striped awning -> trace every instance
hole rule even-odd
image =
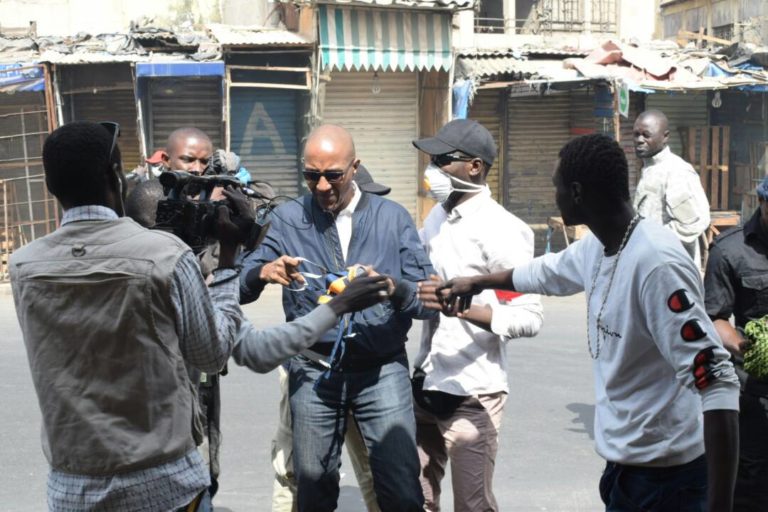
[[[325,69],[348,70],[400,70],[448,70],[452,64],[451,39],[451,14],[432,11],[419,11],[411,10],[348,8],[319,4],[319,29],[322,64]]]

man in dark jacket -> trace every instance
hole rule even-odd
[[[319,342],[290,362],[289,391],[294,433],[293,451],[300,511],[335,511],[339,492],[340,453],[349,411],[359,427],[369,453],[378,504],[383,511],[420,511],[424,500],[418,480],[419,467],[407,361],[404,346],[413,319],[433,316],[417,299],[416,282],[425,280],[433,271],[408,212],[398,204],[362,191],[352,180],[359,164],[350,133],[340,127],[326,124],[313,131],[305,146],[303,175],[312,194],[283,204],[273,212],[271,229],[261,246],[244,261],[244,276],[241,281],[241,299],[254,301],[268,282],[284,285],[283,304],[288,322],[312,311],[327,288],[326,280],[317,275],[344,274],[351,265],[364,264],[390,277],[389,301],[344,318],[337,327],[326,332]]]
[[[768,510],[768,392],[768,379],[747,373],[744,367],[744,351],[749,347],[742,331],[750,320],[758,320],[768,315],[768,176],[756,188],[760,206],[745,223],[722,234],[715,239],[710,249],[704,283],[707,312],[712,320],[725,347],[730,351],[741,385],[739,427],[740,448],[739,465],[734,498],[734,512]],[[734,323],[729,322],[732,315]]]

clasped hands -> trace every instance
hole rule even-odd
[[[447,316],[452,317],[466,318],[470,311],[472,304],[472,297],[480,292],[469,277],[460,277],[445,281],[437,275],[431,275],[429,281],[422,281],[418,283],[418,298],[426,308],[439,311]]]

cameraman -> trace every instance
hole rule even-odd
[[[167,170],[188,172],[197,175],[227,174],[239,165],[239,161],[234,161],[232,154],[220,150],[214,151],[212,142],[206,134],[197,128],[184,127],[174,130],[169,136],[163,157],[164,166]],[[202,373],[190,367],[190,377],[197,387],[201,421],[204,427],[204,442],[200,449],[208,465],[211,480],[210,493],[212,499],[215,495],[219,485],[220,466],[219,457],[222,439],[220,424],[221,404],[220,377],[228,373],[225,366],[220,373]],[[248,201],[243,194],[225,191],[220,187],[215,187],[210,200],[228,199],[238,212],[238,217],[253,221],[254,215]],[[202,273],[206,278],[219,263],[219,244],[213,243],[201,250],[197,256]],[[273,195],[271,187],[265,184],[260,184],[259,192],[270,197]],[[156,200],[152,212],[158,207]],[[154,212],[151,217],[154,221],[155,217]]]
[[[200,175],[204,174],[209,165],[213,152],[213,145],[209,136],[199,129],[191,127],[183,127],[173,131],[169,136],[163,157],[163,163],[167,170],[185,171],[193,174]]]
[[[200,449],[209,468],[211,484],[209,490],[212,499],[218,490],[218,477],[220,473],[219,454],[221,442],[220,419],[220,407],[221,409],[219,372],[201,372],[195,368],[189,368],[189,377],[197,388],[197,397],[199,404],[200,420],[203,426],[204,438]],[[183,127],[175,130],[169,135],[162,159],[166,170],[188,172],[195,175],[204,175],[211,165],[213,154],[213,144],[208,135],[199,129],[192,127]],[[206,279],[218,264],[219,258],[219,248],[217,243],[205,248],[197,257],[201,272]],[[216,201],[224,198],[217,189],[215,196]],[[155,200],[154,206],[155,210],[157,205]],[[151,218],[155,218],[154,213]]]
[[[17,250],[11,257],[11,279],[14,298],[43,418],[43,450],[51,466],[48,481],[48,503],[51,510],[179,510],[210,510],[206,494],[210,479],[196,446],[201,440],[194,390],[187,374],[187,365],[215,374],[227,361],[242,320],[234,260],[241,235],[224,206],[220,208],[216,226],[222,249],[209,294],[191,250],[178,239],[163,232],[146,230],[122,215],[125,185],[117,139],[120,128],[114,123],[74,122],[56,129],[43,144],[43,159],[47,187],[65,209],[60,229]]]

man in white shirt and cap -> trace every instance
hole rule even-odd
[[[431,161],[425,173],[431,195],[438,201],[425,220],[420,236],[438,276],[433,276],[433,281],[420,283],[420,297],[428,306],[441,311],[438,319],[425,321],[421,349],[415,360],[414,393],[417,422],[417,441],[422,469],[421,478],[426,510],[439,511],[440,485],[450,459],[455,512],[498,511],[492,487],[499,432],[504,405],[510,389],[507,374],[507,343],[510,339],[536,336],[543,322],[542,307],[538,295],[500,295],[491,290],[484,292],[461,319],[444,310],[433,292],[441,280],[466,275],[487,274],[531,261],[534,253],[534,235],[530,227],[495,201],[485,180],[498,151],[492,135],[475,120],[460,119],[449,122],[433,137],[412,142],[418,149],[430,155]]]

